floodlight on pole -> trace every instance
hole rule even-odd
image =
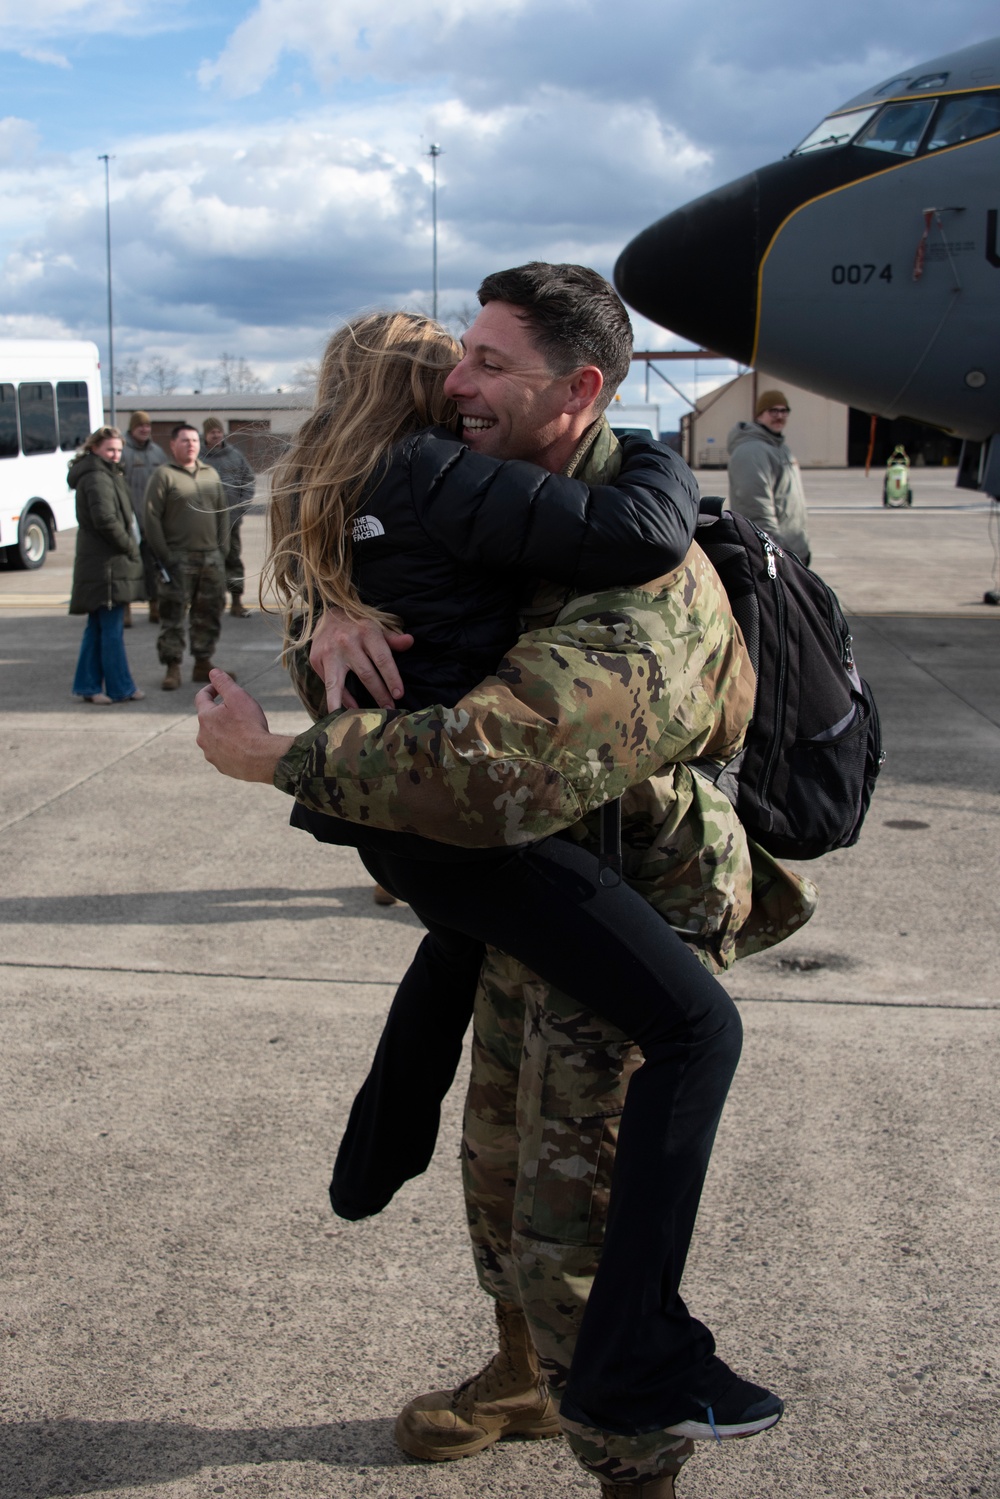
[[[109,166],[112,157],[106,153],[97,157],[104,162],[105,173],[106,223],[107,292],[108,341],[110,397],[110,425],[116,426],[116,400],[114,366],[113,337],[112,274]]]
[[[428,153],[432,161],[432,254],[433,260],[432,293],[432,315],[436,321],[438,315],[438,226],[437,203],[437,159],[442,153],[442,147],[436,143],[431,143]]]

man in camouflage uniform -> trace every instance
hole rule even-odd
[[[147,486],[155,469],[168,461],[165,453],[152,439],[152,427],[150,415],[141,409],[132,413],[123,445],[122,461],[129,487],[134,511],[142,536],[140,547],[143,565],[146,596],[149,602],[149,623],[159,623],[158,603],[159,577],[155,560],[145,539],[144,520],[144,503]]]
[[[168,576],[160,580],[160,631],[157,642],[158,656],[167,669],[161,686],[167,691],[179,689],[184,648],[184,624],[187,617],[190,648],[194,659],[193,682],[208,682],[225,604],[225,555],[229,536],[228,511],[222,484],[214,469],[198,460],[200,441],[198,430],[185,422],[174,427],[170,444],[172,461],[155,470],[145,494],[145,534],[148,545]]]
[[[226,441],[221,421],[216,417],[210,417],[204,422],[202,459],[216,469],[223,486],[229,509],[229,541],[225,559],[226,583],[231,596],[231,616],[238,618],[249,618],[251,613],[241,602],[246,584],[241,551],[241,530],[242,520],[253,499],[255,484],[254,470],[238,447]]]
[[[210,700],[203,694],[201,745],[219,768],[247,779],[268,779],[316,811],[466,846],[512,846],[570,827],[581,840],[594,837],[593,809],[624,793],[624,874],[689,939],[712,971],[729,966],[736,954],[775,942],[809,915],[811,893],[748,843],[730,804],[683,761],[731,755],[741,742],[753,699],[752,675],[718,578],[696,546],[682,567],[647,586],[572,599],[536,598],[531,628],[488,679],[451,709],[434,708],[402,715],[375,710],[328,717],[294,740],[269,735],[244,717],[241,753],[230,759],[210,747]],[[396,1426],[404,1450],[428,1459],[470,1455],[506,1434],[549,1435],[560,1428],[556,1402],[564,1391],[588,1293],[600,1258],[617,1129],[628,1079],[641,1058],[626,1038],[498,952],[489,952],[476,1000],[472,1068],[462,1153],[466,1196],[479,1281],[496,1302],[502,1350],[475,1381],[410,1402]],[[625,1436],[563,1419],[571,1447],[607,1493],[666,1499],[691,1443],[662,1430]],[[559,466],[592,483],[612,480],[618,468],[617,444],[605,422],[589,414]],[[314,714],[324,714],[323,683],[300,669],[300,690]],[[239,700],[220,682],[228,710],[240,711]]]

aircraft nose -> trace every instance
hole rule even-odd
[[[756,171],[667,215],[635,237],[618,257],[613,280],[623,299],[646,317],[681,336],[747,365],[751,360],[755,336],[759,250],[759,180]]]

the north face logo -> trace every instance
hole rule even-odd
[[[364,515],[355,518],[352,533],[352,541],[358,542],[385,535],[384,527],[379,519],[371,515]]]

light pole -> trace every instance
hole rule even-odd
[[[110,398],[110,425],[116,426],[116,400],[114,366],[113,337],[112,280],[109,166],[111,157],[105,153],[98,157],[104,164],[105,169],[107,286],[109,364]]]
[[[437,204],[437,159],[443,153],[440,144],[432,143],[429,148],[428,154],[432,161],[432,227],[433,261],[432,315],[436,321],[438,316],[438,227]]]

